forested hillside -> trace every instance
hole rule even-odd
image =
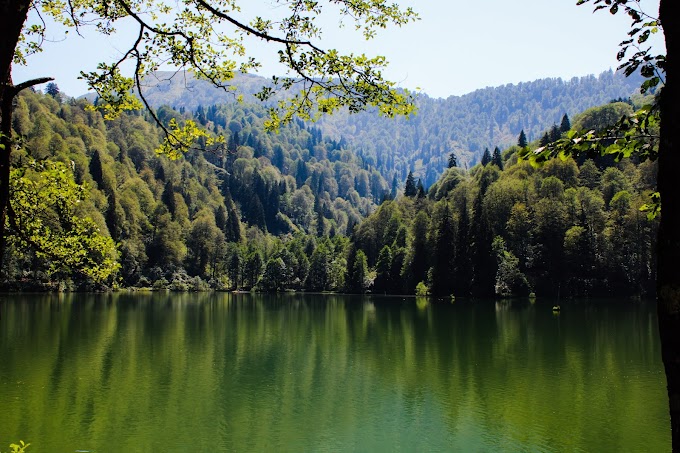
[[[493,162],[475,167],[469,172],[451,167],[426,195],[405,196],[385,203],[355,230],[352,243],[352,253],[365,255],[366,267],[371,270],[372,291],[382,293],[431,293],[437,296],[468,296],[519,295],[624,295],[653,293],[655,272],[653,255],[657,224],[640,211],[655,183],[655,164],[648,162],[638,165],[628,161],[613,165],[608,162],[553,160],[537,170],[525,161],[516,163],[517,146],[505,151],[501,166]]]
[[[13,129],[24,139],[22,149],[13,155],[16,163],[49,158],[66,163],[72,170],[75,181],[86,186],[89,198],[80,204],[78,214],[92,218],[104,232],[117,242],[121,267],[118,279],[109,284],[185,288],[216,288],[253,286],[270,258],[280,252],[283,243],[295,235],[310,258],[317,249],[316,237],[334,237],[352,229],[391,189],[377,171],[370,169],[340,143],[326,139],[318,128],[298,122],[283,128],[279,133],[265,133],[262,125],[266,111],[262,108],[231,104],[184,113],[162,107],[157,113],[162,122],[193,117],[208,129],[227,135],[226,148],[212,152],[193,150],[177,161],[155,155],[161,136],[159,128],[139,112],[125,115],[113,121],[103,121],[101,114],[88,109],[88,100],[64,100],[57,91],[49,95],[27,92],[18,98]],[[43,287],[84,284],[81,278],[54,267],[39,251],[14,247],[3,278],[6,285],[20,287],[28,284]],[[56,229],[65,228],[58,222],[57,207],[40,214],[40,220]],[[295,282],[284,281],[286,287],[304,288],[305,277]],[[298,265],[306,269],[310,264],[300,257]],[[337,257],[334,244],[326,244]],[[242,277],[246,269],[251,278]]]
[[[176,290],[229,289],[335,291],[410,294],[428,292],[440,296],[644,294],[652,293],[655,270],[653,257],[656,223],[639,210],[655,184],[655,164],[603,159],[577,161],[552,160],[539,169],[517,159],[518,145],[485,153],[481,163],[466,170],[453,152],[440,157],[450,168],[428,189],[410,170],[403,179],[394,172],[390,184],[366,156],[355,156],[346,140],[329,139],[320,126],[297,121],[274,133],[264,133],[265,108],[235,103],[197,107],[195,111],[162,107],[156,112],[162,122],[192,118],[208,130],[228,137],[223,148],[195,149],[176,161],[154,155],[162,137],[160,128],[139,111],[105,122],[101,114],[90,110],[88,100],[65,99],[54,89],[50,95],[26,91],[18,100],[13,128],[23,138],[21,150],[15,153],[15,165],[33,159],[62,161],[89,196],[80,203],[77,214],[90,218],[117,243],[119,271],[106,285],[163,288]],[[13,242],[3,278],[3,287],[21,289],[92,288],[88,279],[61,268],[38,250]],[[601,128],[634,109],[627,103],[617,101],[573,116],[574,129]],[[35,216],[55,230],[66,228],[56,206]],[[527,146],[559,136],[572,126],[567,119]]]
[[[597,76],[577,77],[567,81],[560,79],[546,79],[481,89],[462,96],[452,96],[446,99],[434,99],[421,92],[416,98],[418,113],[409,118],[386,119],[371,111],[351,115],[341,112],[322,118],[318,124],[324,135],[343,143],[390,182],[396,174],[398,181],[404,181],[410,170],[428,187],[435,182],[446,167],[448,153],[455,152],[461,166],[470,168],[480,161],[485,148],[506,147],[515,144],[520,131],[524,130],[529,141],[536,139],[554,124],[559,125],[564,114],[571,117],[591,107],[602,105],[616,99],[626,99],[638,92],[641,81],[639,76],[626,77],[622,74],[608,71]],[[212,106],[236,102],[236,93],[243,93],[246,104],[254,101],[252,95],[268,83],[267,79],[241,74],[235,78],[233,86],[238,91],[228,92],[214,88],[204,81],[197,81],[189,74],[181,72],[176,74],[159,72],[156,77],[148,77],[145,92],[153,106],[167,105],[193,112]]]

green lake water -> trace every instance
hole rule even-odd
[[[552,313],[552,301],[459,301],[453,304],[410,298],[299,295],[165,294],[45,295],[0,296],[0,452],[19,439],[32,443],[28,453],[46,452],[339,451],[518,451],[670,452],[670,429],[654,302],[563,301],[560,314]]]

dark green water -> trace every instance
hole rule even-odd
[[[0,452],[19,439],[32,443],[29,452],[120,451],[171,452],[200,451],[613,451],[670,451],[670,434],[664,376],[660,356],[654,304],[636,302],[563,302],[560,315],[552,314],[552,301],[433,303],[415,299],[326,296],[260,296],[217,294],[0,296]]]

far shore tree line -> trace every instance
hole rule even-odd
[[[201,124],[229,135],[227,154],[191,151],[183,161],[172,161],[152,155],[160,137],[156,126],[140,113],[125,114],[120,120],[104,121],[98,113],[87,110],[87,101],[64,100],[54,84],[44,94],[28,92],[19,97],[15,117],[15,131],[25,137],[25,147],[17,159],[55,160],[72,169],[74,181],[87,187],[88,197],[76,209],[85,217],[90,217],[116,244],[117,271],[105,282],[95,286],[87,277],[53,265],[53,260],[25,244],[12,242],[3,279],[6,288],[47,290],[107,287],[137,287],[178,290],[334,291],[391,294],[431,294],[436,296],[617,295],[652,295],[654,290],[654,253],[656,221],[649,221],[639,209],[655,186],[654,163],[615,162],[612,158],[554,160],[539,168],[517,159],[520,149],[542,145],[540,141],[529,144],[522,130],[516,146],[484,153],[480,163],[468,171],[458,167],[455,153],[449,154],[448,167],[438,182],[426,189],[411,171],[401,183],[394,177],[391,185],[360,159],[349,154],[342,143],[325,138],[319,129],[299,121],[274,134],[262,133],[263,111],[236,105],[203,107],[191,112],[160,108],[157,115],[164,121],[193,117]],[[611,103],[576,116],[574,128],[602,127],[613,115],[634,110],[627,103]],[[63,228],[55,214],[41,217],[56,229]]]

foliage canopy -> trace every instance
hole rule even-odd
[[[40,51],[47,28],[40,18],[45,15],[78,32],[85,27],[94,27],[100,33],[113,36],[123,24],[132,24],[136,32],[135,40],[117,61],[100,63],[96,71],[80,74],[99,95],[98,108],[104,111],[107,118],[112,118],[124,111],[144,106],[152,110],[144,95],[143,79],[163,65],[190,70],[197,76],[227,91],[237,91],[230,83],[237,72],[248,73],[261,67],[263,63],[250,54],[247,46],[253,45],[252,39],[266,43],[277,52],[278,60],[287,70],[287,76],[276,77],[255,96],[262,101],[270,100],[280,90],[290,90],[291,95],[278,99],[270,111],[269,129],[276,129],[296,116],[306,119],[316,119],[320,114],[333,112],[344,107],[355,113],[371,105],[387,116],[404,115],[413,111],[414,107],[407,92],[397,90],[393,83],[384,79],[381,71],[386,65],[386,58],[342,53],[334,49],[322,49],[318,44],[323,30],[317,25],[318,17],[333,11],[349,22],[367,39],[374,38],[378,29],[393,25],[400,26],[417,19],[416,13],[410,8],[403,9],[384,0],[370,1],[347,0],[278,2],[281,7],[273,13],[276,17],[254,17],[246,20],[237,0],[184,0],[177,2],[162,0],[41,0],[30,3],[36,14],[30,16],[14,56],[14,64],[25,64],[27,55]],[[200,136],[194,128],[172,125],[165,130],[168,139],[160,151],[174,155],[171,149],[186,149]],[[132,76],[124,75],[123,67],[127,64],[134,67]]]

